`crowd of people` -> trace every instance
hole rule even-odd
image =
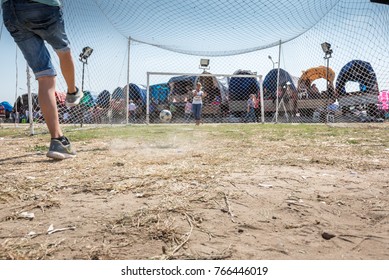
[[[300,95],[299,97],[301,98],[310,99],[316,99],[327,98],[327,97],[331,98],[331,99],[336,97],[335,90],[332,82],[327,82],[328,86],[328,90],[320,92],[316,84],[314,83],[312,83],[312,85],[310,80],[303,80],[299,85],[299,86],[297,90]]]

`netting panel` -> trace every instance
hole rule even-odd
[[[166,123],[159,115],[162,110],[169,110],[173,118],[168,123],[194,123],[194,113],[192,109],[193,97],[193,92],[196,88],[196,83],[201,83],[204,94],[202,98],[201,122],[205,123],[238,122],[242,123],[251,122],[261,122],[261,110],[260,103],[255,99],[260,96],[261,77],[248,71],[239,71],[234,75],[210,74],[206,72],[202,74],[189,74],[153,73],[149,74],[149,80],[150,84],[149,89],[149,103],[138,103],[137,107],[136,116],[131,122],[140,123],[148,122],[153,123]],[[249,100],[253,100],[252,107],[253,111],[248,109]],[[159,80],[165,80],[168,82],[157,84]],[[274,107],[274,102],[270,102]]]
[[[128,69],[131,83],[139,88],[146,84],[146,72],[199,72],[199,60],[206,54],[211,56],[210,72],[232,74],[241,68],[263,75],[264,80],[274,68],[280,67],[290,75],[290,81],[296,89],[287,106],[298,103],[287,109],[289,118],[284,118],[283,106],[280,111],[278,121],[307,122],[326,121],[331,107],[337,100],[339,108],[331,121],[378,121],[379,117],[386,118],[388,112],[385,92],[389,89],[389,56],[386,48],[389,35],[389,5],[374,4],[366,0],[311,1],[120,1],[87,0],[83,1],[64,1],[64,15],[77,69],[77,85],[81,86],[83,65],[77,61],[77,56],[83,47],[90,46],[94,51],[85,68],[84,89],[93,96],[93,104],[85,99],[86,110],[72,109],[71,118],[75,123],[125,123],[127,110],[125,96]],[[330,82],[337,94],[328,99],[325,76],[320,76],[309,81],[309,87],[316,83],[319,94],[306,94],[301,91],[299,80],[306,70],[326,65],[320,45],[323,41],[331,43],[333,53],[328,65],[334,72],[334,79]],[[346,93],[336,87],[342,69],[351,61],[362,61],[370,64],[376,78],[376,86],[367,77],[372,72],[359,64],[346,74],[347,80],[342,80]],[[272,108],[267,110],[267,121],[274,121],[276,78],[272,77],[272,91],[265,87],[265,102]],[[19,79],[20,93],[25,93],[25,68],[19,55]],[[104,90],[110,93],[110,102],[99,106],[98,97]],[[61,75],[58,75],[58,92],[66,92],[66,86]],[[167,77],[159,76],[151,84],[168,83]],[[130,52],[130,66],[127,70],[128,48],[128,37],[131,37]],[[59,71],[59,65],[55,53],[51,51],[55,66]],[[31,79],[33,92],[37,93],[37,82]],[[281,91],[286,91],[286,81],[280,83]],[[0,46],[3,42],[8,33],[3,31]],[[278,53],[278,44],[282,40],[280,59]],[[235,100],[228,99],[232,109]],[[62,116],[66,110],[59,104]],[[229,112],[235,117],[237,113],[233,109]],[[229,98],[231,86],[227,83]],[[14,96],[13,89],[8,96]],[[267,58],[271,54],[272,62]]]
[[[254,0],[238,1],[179,0],[161,1],[154,0],[136,1],[115,1],[93,0],[116,29],[126,37],[130,36],[133,40],[153,45],[178,52],[199,55],[231,55],[259,49],[277,44],[280,39],[287,41],[300,35],[316,25],[340,0],[325,1],[309,0],[299,1],[297,6],[295,1],[287,0],[267,2]]]

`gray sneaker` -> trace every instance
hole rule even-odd
[[[77,106],[84,95],[82,91],[81,91],[77,88],[76,88],[77,90],[75,94],[71,94],[67,93],[66,96],[66,106],[68,107],[72,107]]]
[[[69,158],[73,158],[76,156],[76,152],[72,149],[72,147],[70,143],[67,145],[62,144],[59,140],[55,139],[52,139],[50,143],[49,151],[46,155],[47,157],[58,160],[61,160]]]

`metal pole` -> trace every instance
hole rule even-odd
[[[84,108],[82,104],[80,104],[78,109],[77,110],[81,113],[80,126],[83,127],[84,113]],[[84,89],[84,78],[85,64],[87,64],[87,59],[84,60],[86,61],[82,60],[81,60],[83,64],[82,75],[82,85],[81,90],[83,93]]]
[[[273,66],[273,69],[275,69],[275,64],[277,63],[275,63],[270,55],[268,55],[268,57],[271,61]]]
[[[280,79],[280,66],[281,48],[281,39],[279,42],[279,47],[278,64],[277,80],[276,95],[276,115],[275,122],[278,123],[279,105],[279,100],[278,91]]]
[[[30,82],[30,77],[31,77],[28,64],[26,65],[27,81],[28,100],[29,121],[30,127],[30,135],[34,135],[34,134],[33,109],[32,96]]]
[[[127,80],[126,89],[127,87],[126,94],[126,103],[125,101],[126,107],[126,124],[130,123],[129,122],[129,92],[130,74],[130,51],[131,41],[131,37],[128,37],[128,56],[127,73]]]
[[[329,85],[328,87],[329,80],[328,82],[329,76],[328,78],[329,74],[329,57],[326,57],[327,61],[326,76],[326,91],[327,95],[326,110],[326,115],[325,122],[327,123],[328,108],[329,104]]]
[[[19,115],[18,100],[18,48],[16,45],[16,54],[15,58],[16,70],[16,77],[15,94],[15,126],[18,127],[19,123]]]
[[[84,89],[84,74],[85,66],[86,62],[82,61],[83,65],[82,72],[82,85],[81,90],[83,93]]]
[[[260,90],[260,97],[261,113],[261,123],[264,124],[265,122],[265,118],[264,103],[264,99],[263,86],[263,82],[262,75],[259,76]]]
[[[1,41],[3,29],[4,24],[2,21],[0,31],[0,41]]]
[[[148,73],[151,75],[163,75],[176,76],[180,75],[189,76],[193,76],[200,77],[198,76],[206,77],[210,77],[221,76],[230,77],[249,78],[257,78],[260,76],[258,75],[253,75],[255,74],[249,75],[238,75],[222,73],[206,74],[200,73],[202,74],[197,73],[193,73],[175,72],[152,72],[154,71]]]
[[[147,73],[147,87],[146,104],[146,124],[149,124],[150,118],[149,106],[150,100],[150,75],[148,71]],[[156,108],[153,109],[156,110]]]

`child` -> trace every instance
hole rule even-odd
[[[137,107],[132,99],[131,101],[130,99],[129,104],[129,118],[131,122],[135,123],[136,119],[136,111]]]
[[[192,104],[190,99],[188,98],[186,103],[185,106],[185,121],[188,122],[190,121],[192,113]]]
[[[207,97],[206,96],[205,92],[202,91],[202,85],[199,81],[196,85],[196,89],[192,91],[193,97],[192,105],[194,117],[195,117],[197,127],[199,124],[200,126],[202,109],[203,102],[203,98]]]

